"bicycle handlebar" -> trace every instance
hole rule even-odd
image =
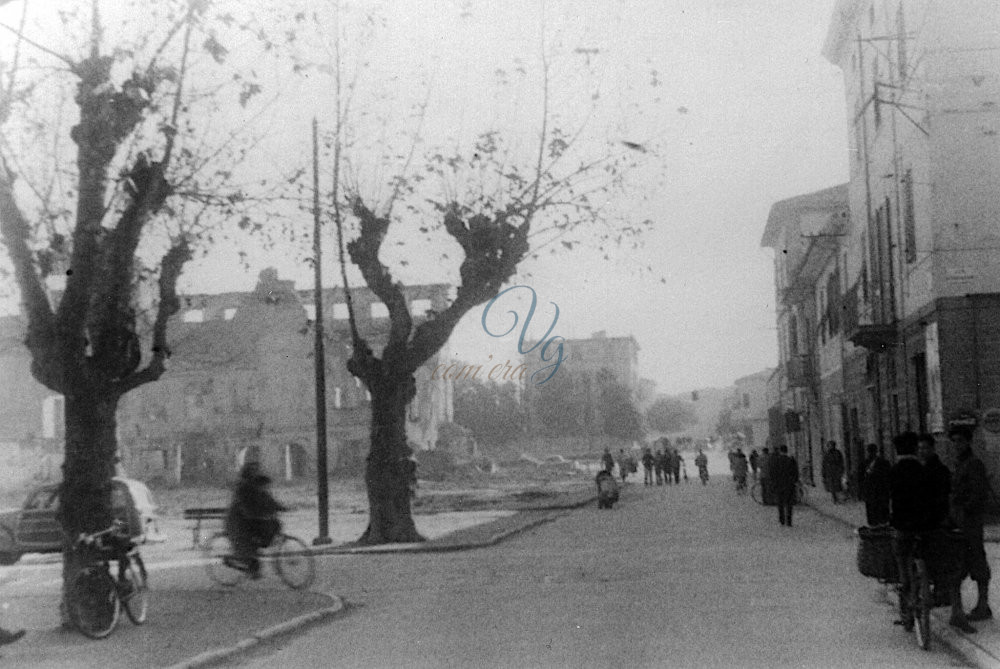
[[[75,546],[95,546],[102,547],[101,539],[109,536],[118,535],[118,538],[128,538],[126,535],[126,523],[119,519],[115,519],[110,527],[94,533],[81,533],[75,542]]]

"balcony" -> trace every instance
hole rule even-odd
[[[895,346],[898,340],[898,332],[896,323],[878,323],[874,322],[871,306],[863,303],[859,295],[859,287],[857,283],[846,292],[843,301],[843,324],[845,337],[855,345],[875,351],[883,351],[890,347]]]
[[[857,324],[852,331],[847,332],[848,339],[855,345],[875,351],[882,351],[896,345],[898,341],[898,331],[895,323],[881,323],[877,324]]]

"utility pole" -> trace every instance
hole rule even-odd
[[[313,157],[313,201],[314,235],[313,247],[314,253],[314,306],[315,345],[314,354],[316,409],[316,461],[318,509],[318,535],[313,541],[313,545],[323,545],[332,543],[329,533],[329,522],[326,399],[324,331],[323,313],[321,259],[321,219],[319,199],[318,123],[315,116],[312,123]]]

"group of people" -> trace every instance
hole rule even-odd
[[[947,434],[957,454],[953,473],[937,456],[934,436],[927,434],[901,433],[892,440],[897,460],[891,465],[874,444],[867,447],[868,455],[861,484],[868,524],[874,526],[888,523],[893,529],[893,544],[897,557],[903,593],[913,576],[910,572],[911,557],[919,537],[928,535],[932,541],[934,532],[950,528],[959,528],[964,539],[964,550],[960,560],[948,573],[939,575],[943,582],[936,583],[939,601],[951,605],[950,625],[968,633],[977,631],[968,623],[993,618],[988,599],[991,572],[984,549],[984,519],[990,488],[984,463],[971,451],[972,433],[966,426],[954,426]],[[964,613],[960,591],[961,582],[969,576],[977,585],[977,602],[968,614]],[[903,625],[913,624],[904,617]]]
[[[684,465],[684,458],[680,454],[678,450],[669,446],[669,440],[662,440],[663,447],[654,452],[648,447],[644,449],[641,458],[644,474],[644,485],[659,485],[680,484],[682,473],[687,481],[686,469]]]

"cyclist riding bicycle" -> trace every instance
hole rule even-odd
[[[254,579],[260,578],[260,561],[258,557],[259,549],[268,546],[281,529],[278,513],[287,509],[273,497],[268,489],[271,479],[261,471],[259,463],[251,461],[244,464],[240,474],[240,479],[235,488],[233,498],[226,515],[225,530],[230,539],[235,557]]]
[[[913,576],[912,561],[917,544],[922,537],[929,542],[932,534],[939,526],[933,505],[936,498],[935,482],[917,457],[918,436],[912,432],[903,432],[892,440],[898,457],[889,472],[890,490],[890,524],[893,529],[893,548],[896,555],[900,578],[900,607],[904,629],[911,630],[914,623],[907,599]],[[960,593],[953,582],[946,586],[949,591],[952,607],[950,625],[966,633],[977,631],[969,623],[961,607]]]

